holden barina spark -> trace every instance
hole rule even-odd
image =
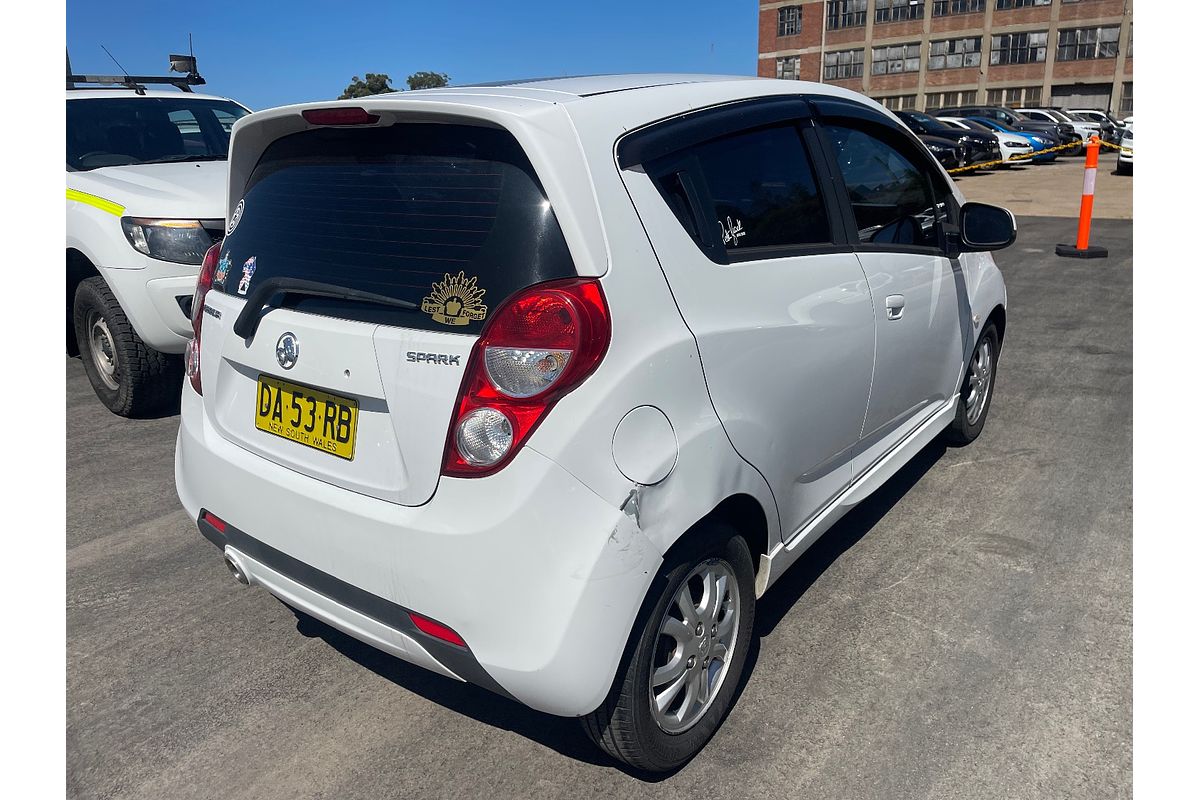
[[[227,236],[207,253],[194,297],[176,457],[179,499],[237,578],[379,649],[451,679],[470,682],[547,714],[578,717],[595,744],[633,767],[659,772],[676,768],[704,747],[730,709],[752,638],[756,601],[835,522],[935,438],[966,445],[979,435],[987,416],[1006,324],[1004,282],[989,252],[1014,240],[1015,219],[1002,208],[966,202],[942,168],[894,115],[861,95],[829,85],[721,76],[641,75],[590,77],[431,90],[271,109],[239,119],[231,138]]]

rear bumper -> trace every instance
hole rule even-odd
[[[628,515],[608,504],[556,464],[526,446],[506,469],[482,479],[442,479],[434,497],[423,506],[408,507],[350,492],[277,465],[224,440],[208,422],[200,398],[185,385],[176,453],[176,482],[181,501],[194,520],[206,509],[228,523],[223,534],[202,521],[199,528],[240,565],[251,581],[358,639],[418,665],[484,686],[541,711],[566,716],[585,715],[600,704],[610,687],[634,620],[662,558]],[[416,630],[407,616],[409,610],[453,628],[468,643],[461,649]]]

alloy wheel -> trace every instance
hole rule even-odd
[[[966,420],[969,425],[974,425],[982,414],[991,386],[994,368],[992,342],[985,337],[979,344],[971,360],[967,377]]]
[[[679,587],[659,622],[657,643],[649,681],[651,715],[661,729],[670,734],[682,733],[697,723],[708,710],[727,676],[737,641],[740,612],[740,594],[732,567],[722,559],[712,558],[696,566]]]

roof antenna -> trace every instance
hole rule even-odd
[[[117,60],[105,46],[102,43],[100,46],[104,51],[114,62],[121,70],[124,76],[128,77],[128,72]]]

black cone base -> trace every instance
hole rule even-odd
[[[1058,244],[1055,251],[1057,256],[1064,257],[1088,259],[1095,258],[1108,258],[1108,250],[1103,247],[1094,245],[1082,250],[1078,249],[1074,245]]]

